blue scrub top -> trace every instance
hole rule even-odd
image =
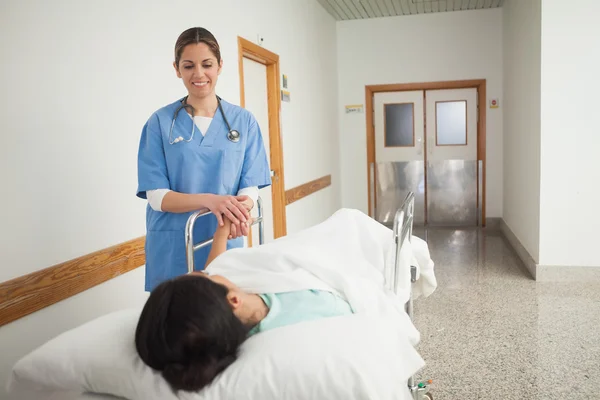
[[[232,129],[239,131],[240,139],[236,144],[227,139],[228,128],[218,108],[204,137],[195,126],[194,140],[187,142],[191,135],[193,121],[183,108],[178,114],[170,141],[182,135],[184,141],[169,145],[169,134],[175,110],[181,103],[182,98],[160,109],[151,115],[142,130],[138,156],[138,183],[137,196],[146,200],[146,190],[169,189],[174,191],[189,194],[210,193],[220,195],[236,195],[241,188],[256,186],[262,188],[271,185],[270,171],[261,131],[255,118],[250,112],[240,107],[221,100],[222,108]],[[146,225],[147,231],[145,247],[146,261],[145,290],[150,291],[165,280],[187,273],[185,250],[185,225],[191,213],[175,213],[155,211],[148,204],[146,210]],[[217,227],[216,217],[212,214],[197,219],[193,235],[195,243],[211,238]],[[195,270],[204,270],[210,247],[206,247],[195,252]],[[243,238],[228,241],[228,249],[243,246]]]

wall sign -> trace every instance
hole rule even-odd
[[[346,114],[351,114],[362,113],[364,112],[364,108],[362,104],[358,105],[347,105],[345,106],[345,110]]]

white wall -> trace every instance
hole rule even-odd
[[[598,41],[600,30],[596,20],[600,12],[600,3],[594,0],[580,0],[569,6],[559,0],[543,0],[541,18],[541,145],[540,264],[566,266],[600,266],[600,254],[598,250],[598,228],[600,217],[598,210],[600,171],[598,152],[600,145],[600,130],[598,123],[598,105],[596,99],[600,89],[600,47]]]
[[[344,206],[368,211],[366,136],[365,114],[344,114],[344,104],[365,104],[365,85],[472,79],[487,79],[487,98],[502,98],[502,9],[459,12],[439,13],[368,20],[346,21],[338,23],[339,106],[337,111],[340,119],[340,147],[342,174],[342,197]],[[502,100],[498,109],[487,109],[487,217],[500,217],[502,213]]]
[[[153,111],[186,93],[172,68],[174,42],[181,31],[192,26],[203,26],[214,32],[221,45],[225,66],[218,85],[218,94],[239,105],[238,35],[254,41],[259,33],[264,37],[264,46],[280,56],[282,73],[288,74],[292,102],[282,104],[282,132],[286,188],[290,188],[331,173],[333,186],[288,207],[288,233],[317,223],[340,207],[337,125],[336,34],[335,22],[316,2],[285,0],[210,1],[206,0],[81,2],[77,1],[10,0],[0,3],[0,115],[3,144],[0,148],[0,180],[4,188],[0,200],[0,282],[53,265],[145,234],[145,203],[135,197],[137,182],[136,160],[141,127]],[[55,334],[104,313],[138,304],[145,299],[142,268],[11,324],[0,327],[0,384],[4,382],[12,365],[20,357]]]
[[[291,102],[282,102],[283,153],[285,174],[285,188],[289,189],[328,175],[332,176],[332,185],[286,207],[287,232],[291,233],[308,227],[325,219],[341,207],[341,184],[339,154],[337,107],[337,81],[338,67],[336,55],[336,26],[334,20],[316,0],[268,0],[277,10],[265,11],[261,21],[255,23],[257,27],[274,28],[266,41],[266,48],[273,42],[273,50],[281,56],[281,72],[287,74]],[[252,15],[252,6],[248,5],[247,15]],[[251,37],[254,28],[253,24],[247,35]],[[274,26],[273,20],[279,20]]]
[[[539,259],[540,217],[540,109],[541,13],[541,0],[505,0],[503,7],[503,22],[504,104],[504,178],[503,219],[536,263]]]

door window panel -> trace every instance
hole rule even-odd
[[[446,146],[467,145],[467,105],[466,101],[447,101],[443,102],[436,102],[436,144],[439,146]]]
[[[414,147],[415,143],[414,126],[414,103],[404,103],[400,104],[384,104],[384,115],[385,124],[384,129],[385,147]]]

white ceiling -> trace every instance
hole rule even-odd
[[[431,13],[493,8],[501,7],[505,0],[317,0],[337,21],[348,20],[374,18]]]

